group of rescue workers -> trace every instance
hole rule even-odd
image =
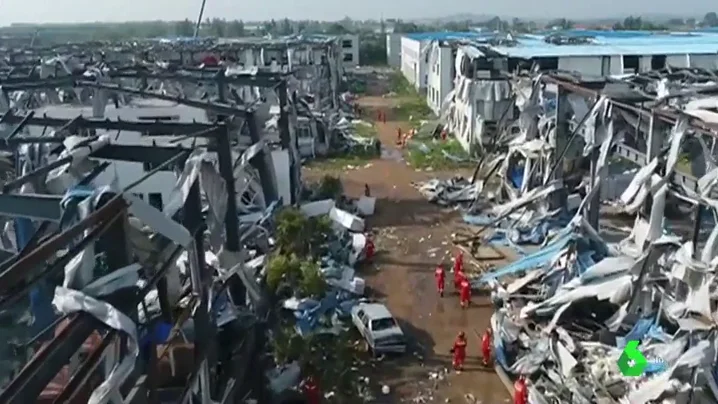
[[[471,286],[467,277],[464,272],[464,259],[463,252],[459,251],[454,260],[453,272],[454,276],[454,286],[459,294],[459,302],[462,309],[467,309],[471,303]],[[465,334],[462,330],[458,335],[451,350],[453,357],[453,368],[462,371],[466,357],[467,338]],[[482,337],[482,361],[484,366],[490,366],[491,350],[491,327],[487,328]],[[435,271],[436,284],[439,295],[443,297],[445,292],[446,272],[443,264],[439,264]]]

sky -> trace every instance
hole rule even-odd
[[[714,0],[629,0],[618,2],[609,2],[566,0],[500,0],[489,2],[470,0],[260,0],[207,0],[205,16],[211,18],[241,19],[247,21],[288,18],[293,19],[337,20],[347,17],[358,19],[400,18],[406,19],[442,17],[466,13],[548,19],[552,17],[584,18],[609,17],[646,14],[668,14],[685,15],[688,9],[693,16],[699,17],[710,11],[718,11],[718,3]],[[15,23],[119,21],[196,19],[202,0],[0,0],[0,27]]]

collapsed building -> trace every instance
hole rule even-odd
[[[3,316],[18,324],[29,313],[31,326],[5,328],[6,336],[20,341],[3,348],[2,403],[53,402],[237,402],[249,399],[270,403],[277,390],[267,379],[268,320],[271,304],[262,283],[262,257],[273,249],[273,214],[282,206],[296,206],[306,192],[301,177],[301,145],[298,138],[302,116],[330,127],[342,118],[338,86],[341,80],[340,39],[289,39],[268,44],[253,40],[237,44],[189,41],[65,45],[52,49],[5,49],[0,68],[0,127],[3,179],[0,208],[4,229],[0,242]],[[363,237],[345,233],[363,230],[363,222],[353,214],[326,204],[319,211],[346,225],[335,230],[350,243],[336,245],[355,262],[363,247]],[[279,51],[268,66],[263,57]],[[260,58],[252,65],[247,61],[258,54]]]
[[[715,72],[694,68],[670,68],[617,79],[553,73],[518,76],[510,79],[518,117],[501,122],[492,152],[484,157],[471,180],[433,181],[418,186],[429,199],[444,204],[460,203],[465,209],[465,222],[480,227],[475,233],[459,236],[454,242],[465,245],[494,244],[511,248],[518,257],[514,262],[472,277],[473,288],[490,289],[495,312],[491,320],[496,369],[511,376],[529,376],[529,403],[706,403],[718,400],[716,333],[717,326],[715,265],[718,230],[715,225],[715,187],[716,89]],[[633,340],[645,359],[628,363],[636,372],[620,370],[624,348]],[[626,216],[634,218],[628,235],[611,231],[622,226]]]

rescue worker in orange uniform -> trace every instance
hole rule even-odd
[[[435,275],[437,287],[440,296],[442,297],[444,296],[445,282],[445,272],[444,268],[442,264],[438,265],[435,271]]]
[[[308,376],[305,380],[303,384],[303,392],[308,404],[320,404],[321,400],[321,393],[318,385],[316,381],[313,376]]]
[[[482,361],[483,365],[488,367],[490,363],[491,357],[492,333],[491,327],[487,327],[482,337],[481,343],[482,355],[483,356]]]
[[[365,251],[365,257],[366,261],[371,262],[372,259],[375,254],[375,246],[371,238],[367,234],[366,238]]]
[[[457,273],[463,272],[463,251],[459,251],[454,260],[454,272]]]
[[[520,375],[517,379],[514,384],[514,404],[528,404],[528,391],[526,385],[526,380],[524,375]]]
[[[454,285],[456,290],[460,292],[460,287],[461,283],[465,278],[465,277],[464,273],[460,271],[456,272],[456,266],[455,264],[454,275]]]
[[[455,341],[451,351],[453,355],[453,359],[452,364],[455,370],[463,370],[463,366],[465,361],[466,355],[467,340],[463,331],[460,331]]]
[[[460,284],[460,304],[462,309],[466,309],[470,305],[471,295],[471,287],[467,279],[464,277]]]

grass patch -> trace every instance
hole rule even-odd
[[[414,120],[412,121],[435,119],[433,112],[426,103],[426,100],[418,94],[414,96],[408,96],[400,101],[398,105],[393,108],[393,116],[395,120],[401,121],[405,121]]]
[[[417,93],[415,89],[404,76],[401,72],[395,71],[390,75],[389,79],[390,91],[394,93],[398,96],[402,96],[413,95]]]
[[[433,111],[427,106],[426,97],[417,92],[413,85],[399,72],[394,72],[390,77],[390,91],[394,93],[397,100],[397,106],[393,108],[393,119],[400,121],[407,121],[410,117],[414,120],[420,120],[433,118]]]
[[[342,156],[330,158],[313,160],[304,165],[306,168],[314,170],[328,170],[326,171],[342,170],[350,166],[362,166],[377,158],[377,156],[368,157],[348,155],[346,156]]]
[[[422,142],[429,148],[428,152],[423,151],[417,144],[410,145],[405,156],[407,162],[413,167],[419,169],[428,169],[426,168],[439,169],[472,167],[476,164],[471,161],[464,161],[458,162],[445,157],[444,152],[466,160],[469,156],[458,141],[454,139],[449,139],[446,141],[438,141],[426,140]],[[420,139],[415,142],[421,142]]]

